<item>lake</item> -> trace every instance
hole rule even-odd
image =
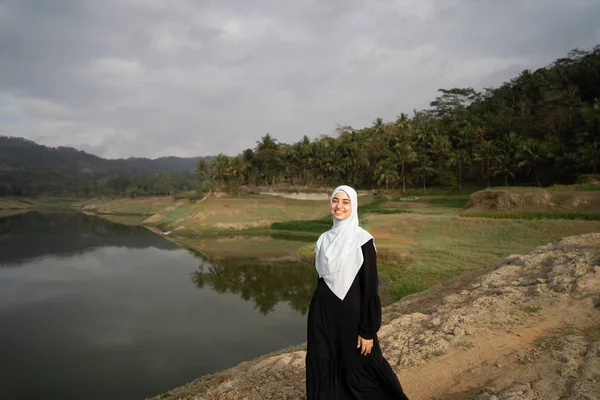
[[[184,384],[202,375],[218,371],[263,354],[305,341],[306,314],[317,277],[312,265],[286,257],[251,258],[237,255],[233,249],[221,254],[202,255],[180,247],[143,227],[116,224],[100,218],[77,213],[32,213],[0,218],[0,399],[142,399]],[[261,246],[289,244],[298,247],[292,239],[260,237]],[[253,238],[229,238],[242,242]]]

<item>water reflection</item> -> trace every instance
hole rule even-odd
[[[205,260],[200,264],[199,271],[192,273],[192,280],[200,288],[209,285],[214,290],[220,293],[228,292],[238,294],[246,301],[253,301],[257,309],[264,315],[269,314],[279,302],[287,302],[291,308],[299,312],[303,315],[307,312],[311,297],[316,287],[317,277],[315,270],[308,263],[284,261],[261,262],[257,260],[245,261],[234,258],[209,262]]]
[[[95,217],[73,213],[29,213],[0,219],[0,266],[0,309],[0,398],[20,399],[137,399],[152,396],[188,382],[199,376],[231,367],[242,361],[305,341],[305,314],[317,280],[313,265],[294,260],[295,249],[305,245],[285,238],[219,238],[203,243],[211,249],[207,255],[188,251],[143,228],[121,225]],[[239,248],[252,249],[253,258],[241,253]],[[271,255],[259,257],[271,248]]]
[[[6,217],[0,219],[0,267],[12,266],[17,267],[22,265],[28,260],[48,255],[67,255],[80,254],[93,249],[108,246],[132,248],[145,248],[152,247],[169,250],[179,248],[175,244],[165,240],[143,227],[121,225],[97,217],[75,212],[65,213],[54,212],[50,213],[30,212]]]

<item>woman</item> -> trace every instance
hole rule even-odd
[[[376,333],[381,326],[381,308],[378,292],[376,261],[376,251],[372,236],[359,226],[357,211],[357,193],[350,186],[340,186],[333,191],[330,201],[333,228],[321,235],[316,244],[316,267],[319,277],[318,286],[311,301],[308,317],[308,346],[306,360],[306,387],[308,400],[381,400],[408,400],[396,375],[381,353]]]

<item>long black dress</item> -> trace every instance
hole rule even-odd
[[[395,373],[382,355],[377,336],[381,323],[381,307],[378,291],[376,256],[373,239],[362,246],[364,261],[352,285],[343,301],[332,292],[321,277],[318,282],[318,286],[312,298],[308,314],[307,335],[306,379],[307,400],[408,400]],[[374,343],[371,353],[365,356],[360,354],[360,350],[357,346],[358,335],[365,339],[373,339]]]

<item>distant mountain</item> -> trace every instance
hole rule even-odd
[[[0,136],[0,196],[36,196],[40,195],[91,196],[105,195],[132,196],[167,195],[199,188],[200,179],[194,172],[195,166],[202,157],[163,157],[155,159],[141,158],[115,159],[105,159],[71,147],[48,147],[23,138]],[[203,157],[208,162],[213,157]]]
[[[97,174],[118,173],[125,174],[168,173],[180,173],[193,172],[196,164],[203,157],[192,157],[186,158],[170,156],[154,159],[142,158],[114,159],[105,159],[71,147],[60,146],[55,148],[41,145],[24,138],[0,136],[0,170],[26,170],[31,169],[48,171],[64,174]],[[209,157],[205,157],[208,161]]]

